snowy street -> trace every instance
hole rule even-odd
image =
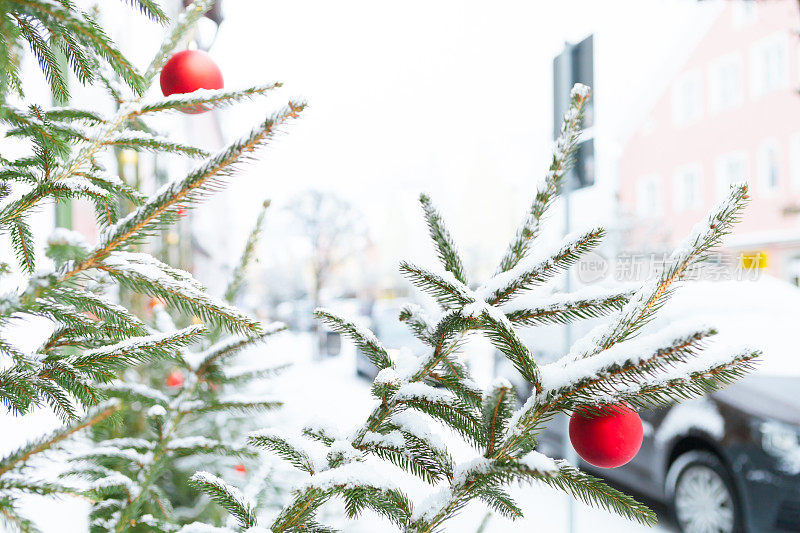
[[[268,415],[271,423],[279,420],[282,426],[288,420],[304,422],[318,418],[338,419],[344,428],[355,426],[363,421],[373,405],[368,383],[355,375],[354,364],[355,350],[349,342],[344,341],[341,355],[319,362],[311,361],[311,338],[309,334],[286,333],[260,349],[253,350],[247,358],[255,365],[266,358],[290,361],[294,365],[278,378],[261,382],[259,393],[277,396],[285,402],[285,406],[278,414]],[[512,488],[510,492],[526,514],[524,520],[512,521],[492,513],[485,525],[483,533],[530,532],[534,526],[537,533],[567,533],[567,496],[544,485]],[[32,496],[25,499],[24,510],[37,519],[43,533],[76,533],[86,531],[85,504],[70,497],[53,500]],[[654,529],[634,523],[604,511],[576,503],[575,533],[581,533],[674,531],[670,526],[661,524]],[[55,426],[57,420],[48,413],[41,411],[34,415],[20,419],[4,415],[0,421],[5,429],[4,451],[9,450],[37,434]],[[447,531],[475,533],[487,515],[487,508],[480,504],[471,504],[447,524]],[[347,533],[369,533],[395,530],[389,522],[373,515],[368,520],[334,523]],[[463,442],[453,436],[441,433],[453,451],[468,452]],[[342,519],[336,503],[331,503],[332,511],[325,517],[331,524]],[[661,521],[665,520],[665,509],[654,507]]]
[[[270,343],[268,351],[278,357],[293,361],[293,367],[274,381],[274,394],[286,402],[281,418],[305,421],[316,418],[339,420],[345,430],[362,423],[374,404],[367,381],[355,375],[354,347],[345,340],[341,355],[319,362],[312,362],[307,355],[300,354],[295,358],[297,347],[311,342],[307,335],[286,335]],[[490,516],[483,533],[515,532],[567,533],[567,496],[544,485],[513,487],[510,492],[525,513],[525,519],[511,521],[495,514]],[[629,521],[607,512],[576,502],[575,532],[627,532],[634,533],[675,531],[666,515],[666,509],[655,506],[651,507],[659,514],[660,525],[653,529]],[[448,531],[469,533],[477,531],[488,510],[482,504],[471,504],[445,525]],[[395,530],[388,521],[377,518],[370,520],[337,524],[348,533],[361,533]],[[454,452],[458,449],[463,453],[469,451],[462,441],[454,436],[441,433],[442,437]],[[312,353],[309,347],[305,354]],[[432,428],[437,429],[436,424],[431,424]]]

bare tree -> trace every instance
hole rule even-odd
[[[301,193],[292,199],[287,207],[288,212],[297,224],[297,230],[307,238],[310,248],[311,286],[309,292],[315,308],[321,305],[321,293],[330,281],[336,268],[349,257],[363,248],[366,242],[366,227],[361,213],[345,200],[332,193],[315,190],[310,190]],[[314,329],[318,339],[318,354],[320,354],[323,340],[318,326],[315,321]]]

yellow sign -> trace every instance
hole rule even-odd
[[[765,269],[768,265],[768,253],[761,251],[756,251],[754,252],[744,252],[740,254],[740,265],[742,269]]]

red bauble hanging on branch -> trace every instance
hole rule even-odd
[[[207,53],[199,50],[184,50],[173,55],[164,66],[160,74],[160,84],[163,95],[168,96],[174,94],[184,94],[191,93],[199,89],[207,89],[211,90],[222,89],[224,85],[222,74],[220,69]],[[198,106],[186,110],[187,112],[196,113],[206,110]]]
[[[592,465],[603,468],[612,468],[621,466],[627,463],[634,457],[641,447],[643,436],[643,428],[640,416],[625,403],[601,407],[602,414],[596,415],[590,415],[585,411],[577,410],[571,417],[569,425],[569,436],[574,449],[583,460]]]
[[[166,379],[166,385],[171,388],[178,388],[182,386],[184,382],[184,378],[182,373],[178,370],[174,370],[174,371],[170,373]]]

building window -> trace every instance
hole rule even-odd
[[[757,2],[754,0],[742,0],[732,2],[732,25],[736,28],[742,28],[751,24],[757,20],[758,10]]]
[[[639,179],[637,186],[637,212],[641,218],[648,218],[660,214],[661,210],[661,200],[660,183],[657,176],[644,176]]]
[[[748,180],[749,176],[749,164],[748,157],[746,152],[732,152],[722,155],[717,159],[716,170],[717,196],[720,197],[727,194],[731,185],[737,183]]]
[[[758,160],[759,185],[762,193],[769,194],[773,193],[779,187],[779,157],[777,143],[771,139],[763,142],[759,149]]]
[[[788,264],[787,272],[789,277],[789,281],[800,288],[800,255],[791,259]]]
[[[743,100],[743,69],[741,56],[737,54],[729,54],[712,62],[709,68],[709,108],[713,111],[721,111],[739,106]]]
[[[800,191],[800,131],[792,135],[789,140],[791,181],[792,189],[796,191]]]
[[[680,212],[697,208],[701,205],[702,200],[701,195],[701,184],[702,182],[700,165],[687,165],[678,169],[675,174],[673,180],[673,202],[675,210]]]
[[[702,117],[703,109],[703,88],[702,77],[699,71],[691,71],[685,73],[678,78],[673,86],[672,97],[673,120],[676,125],[682,125]]]
[[[751,51],[752,66],[751,81],[753,94],[757,97],[762,96],[776,90],[786,87],[788,83],[787,48],[787,40],[785,35],[782,33],[765,38],[755,43]]]

